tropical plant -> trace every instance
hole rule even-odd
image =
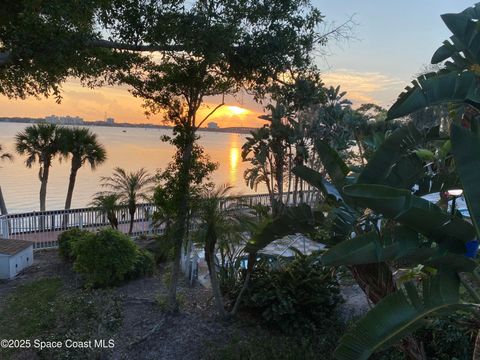
[[[196,240],[204,246],[205,259],[208,268],[213,292],[215,299],[218,312],[223,317],[227,316],[217,271],[218,267],[218,262],[217,254],[219,242],[228,238],[230,240],[235,235],[241,238],[241,220],[247,221],[247,218],[233,208],[224,208],[223,203],[233,187],[225,185],[213,190],[206,192],[200,201],[197,213],[200,224],[195,236]]]
[[[68,187],[65,205],[65,209],[70,209],[72,200],[75,183],[78,170],[86,163],[90,164],[90,169],[95,170],[97,166],[103,163],[106,159],[106,151],[103,145],[99,144],[96,134],[92,133],[89,128],[63,128],[61,136],[61,153],[66,157],[71,157],[71,167]]]
[[[442,19],[453,35],[436,51],[431,60],[432,64],[445,63],[439,71],[427,73],[419,77],[400,95],[398,99],[388,112],[388,118],[392,119],[407,115],[427,107],[448,103],[461,104],[467,104],[480,111],[480,89],[478,85],[478,80],[480,64],[480,53],[479,49],[480,39],[480,30],[477,25],[480,15],[480,3],[457,14],[442,14]]]
[[[41,183],[40,192],[40,211],[46,211],[46,202],[47,186],[50,168],[54,157],[59,154],[60,148],[60,139],[62,132],[62,128],[53,124],[42,124],[30,125],[16,135],[16,152],[27,157],[25,162],[27,167],[31,168],[37,161],[40,165],[38,176]]]
[[[250,285],[244,296],[241,308],[242,311],[246,311],[260,318],[263,323],[272,328],[290,334],[309,334],[326,331],[335,324],[338,314],[335,309],[341,300],[339,287],[334,269],[323,266],[318,260],[318,255],[306,256],[297,252],[295,259],[286,265],[278,268],[272,268],[271,265],[263,264],[256,269],[252,276]]]
[[[110,225],[114,229],[118,229],[118,220],[116,215],[118,210],[122,207],[119,204],[119,197],[116,193],[110,194],[99,193],[95,196],[93,200],[90,204],[90,206],[97,208],[102,212],[104,216],[106,216]]]
[[[412,195],[408,189],[425,175],[422,162],[415,151],[431,138],[428,132],[423,135],[411,125],[393,132],[372,156],[368,164],[355,180],[347,178],[348,168],[327,144],[323,144],[321,155],[329,176],[342,198],[340,205],[328,215],[334,233],[332,246],[321,258],[323,265],[345,265],[350,268],[354,277],[370,299],[376,306],[346,334],[336,352],[337,357],[343,359],[366,359],[375,351],[404,339],[400,347],[411,356],[422,356],[421,346],[408,334],[421,325],[421,319],[435,314],[440,310],[452,311],[461,308],[469,309],[476,306],[471,304],[462,305],[459,299],[460,279],[456,273],[462,271],[471,272],[477,265],[464,256],[466,243],[476,237],[473,227],[467,222],[451,215],[425,200]],[[404,283],[404,289],[398,289],[392,277],[392,267],[399,263],[404,266],[420,264],[437,269],[437,274],[424,280],[423,296],[419,293],[414,282]],[[321,175],[304,167],[293,169],[297,175],[326,192],[325,181]],[[380,213],[386,219],[392,219],[380,226]],[[357,234],[353,237],[349,237],[352,230]],[[371,209],[376,213],[369,213],[366,208]],[[348,186],[354,180],[356,184]],[[356,213],[363,216],[351,216]]]
[[[109,177],[101,177],[102,186],[109,189],[109,194],[115,194],[120,202],[121,203],[126,206],[130,217],[129,229],[128,234],[132,234],[134,222],[134,217],[139,199],[140,200],[148,200],[149,198],[148,194],[151,190],[151,185],[155,179],[143,168],[133,172],[126,172],[123,168],[116,167],[114,170],[113,175]]]

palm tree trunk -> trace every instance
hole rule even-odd
[[[73,193],[75,185],[77,173],[79,169],[80,168],[72,163],[71,170],[70,175],[65,204],[65,209],[67,210],[71,208],[71,204],[73,196]]]
[[[212,239],[212,240],[206,242],[205,247],[204,246],[206,261],[208,266],[211,283],[213,293],[218,312],[219,312],[220,316],[225,317],[227,316],[227,312],[225,310],[223,299],[221,292],[220,286],[217,275],[215,263],[215,245],[216,241]]]
[[[0,186],[0,215],[7,215],[8,213],[5,202],[1,188]]]
[[[49,165],[45,164],[44,166],[42,175],[41,180],[40,195],[39,193],[40,201],[40,211],[45,211],[46,209],[46,200],[47,186],[49,174]]]
[[[135,210],[136,212],[136,207],[131,207],[133,208],[129,208],[130,221],[128,234],[131,235],[133,231],[134,220]]]

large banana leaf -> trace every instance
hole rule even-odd
[[[321,256],[321,260],[323,264],[328,266],[351,265],[357,265],[399,260],[405,264],[422,264],[436,268],[448,268],[455,271],[470,272],[476,268],[476,262],[462,255],[448,253],[437,248],[423,247],[423,241],[417,232],[403,226],[398,226],[380,238],[377,232],[370,232],[342,242],[334,246]]]
[[[446,14],[442,15],[442,20],[454,35],[450,38],[450,42],[447,41],[437,50],[432,59],[432,63],[439,63],[449,58],[455,59],[458,56],[465,58],[469,63],[474,62],[480,63],[480,34],[477,21],[480,19],[480,4],[475,4],[474,6],[469,8],[458,14]]]
[[[363,318],[356,323],[342,338],[339,345],[334,354],[337,359],[344,360],[366,360],[375,352],[386,348],[398,342],[405,336],[422,326],[426,318],[452,312],[456,310],[479,310],[479,304],[459,304],[459,279],[457,273],[450,271],[439,271],[435,276],[422,282],[423,291],[421,295],[412,283],[407,283],[404,290],[400,290],[388,296],[382,300]]]
[[[342,196],[338,188],[333,184],[324,179],[324,178],[320,173],[305,166],[301,165],[293,168],[292,171],[294,174],[313,186],[320,190],[326,197],[331,196],[338,200],[342,200]]]
[[[456,125],[452,125],[451,130],[452,151],[455,159],[456,169],[460,178],[464,192],[465,197],[472,221],[475,227],[477,235],[480,239],[480,137],[476,134],[469,130]]]
[[[397,189],[388,186],[369,184],[357,184],[344,187],[345,194],[354,200],[357,205],[371,209],[378,213],[383,215],[415,230],[438,243],[441,248],[457,253],[464,253],[465,249],[465,243],[471,240],[475,237],[475,231],[472,225],[465,221],[459,218],[451,216],[442,210],[437,206],[424,199],[412,195],[409,191]]]
[[[425,140],[421,134],[411,123],[410,125],[398,129],[389,136],[379,147],[357,179],[357,183],[362,183],[392,185],[400,185],[403,187],[411,185],[412,178],[410,178],[411,174],[415,174],[422,169],[422,162],[415,154],[407,155],[409,151],[414,149]]]
[[[245,246],[244,251],[251,254],[256,253],[274,241],[291,234],[300,233],[310,233],[314,231],[316,225],[322,220],[323,214],[313,211],[307,204],[302,204],[296,207],[289,207],[278,217],[263,224],[252,236]]]
[[[317,140],[315,144],[316,149],[327,172],[333,184],[339,189],[344,185],[345,178],[348,174],[350,170],[349,169],[340,156],[337,151],[331,148],[327,142],[321,140]]]
[[[473,71],[465,71],[460,73],[456,72],[442,72],[423,75],[413,82],[412,86],[406,88],[405,92],[401,94],[397,100],[388,111],[387,119],[393,119],[407,115],[427,107],[450,102],[470,104],[480,110],[480,89],[478,85],[478,77]]]

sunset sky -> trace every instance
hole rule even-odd
[[[348,93],[347,97],[357,104],[372,102],[388,107],[403,89],[430,59],[433,53],[450,34],[440,18],[441,13],[458,12],[473,4],[474,0],[392,0],[388,1],[370,0],[314,0],[314,4],[323,12],[329,22],[341,23],[353,15],[356,22],[354,38],[345,43],[329,45],[327,56],[317,58],[318,65],[322,69],[324,82],[328,85],[339,85]],[[162,119],[158,116],[147,119],[143,113],[141,100],[133,98],[125,88],[116,88],[108,87],[92,90],[81,87],[78,82],[72,81],[64,85],[63,102],[59,105],[52,99],[39,100],[32,98],[22,101],[0,97],[0,116],[41,117],[53,114],[79,116],[87,120],[102,120],[106,117],[113,117],[118,122],[143,123],[141,122],[160,123]],[[235,126],[258,126],[264,123],[256,118],[261,114],[262,107],[252,101],[248,96],[240,94],[236,98],[228,97],[226,105],[210,119],[222,127]],[[212,108],[220,102],[220,98],[210,98],[205,106]],[[204,108],[203,113],[208,113],[210,109]]]

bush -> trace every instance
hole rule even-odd
[[[337,324],[335,310],[337,305],[341,300],[339,286],[332,271],[322,266],[311,257],[301,255],[283,268],[273,269],[269,266],[259,266],[252,274],[251,281],[242,301],[242,309],[262,319],[265,324],[271,327],[287,333],[309,332],[328,328]],[[236,293],[240,291],[239,283]]]
[[[76,259],[74,263],[74,270],[84,275],[87,286],[102,287],[106,287],[114,285],[125,279],[128,274],[133,271],[137,255],[137,247],[129,237],[118,231],[113,229],[103,229],[96,233],[90,233],[84,237],[82,241],[77,241],[74,245],[74,251]]]
[[[153,255],[148,251],[144,249],[136,248],[136,255],[133,268],[128,274],[127,277],[131,279],[153,274],[155,267],[155,260]]]
[[[60,256],[64,259],[68,261],[75,261],[74,244],[83,238],[91,232],[77,228],[73,228],[61,233],[58,237],[58,243]]]

